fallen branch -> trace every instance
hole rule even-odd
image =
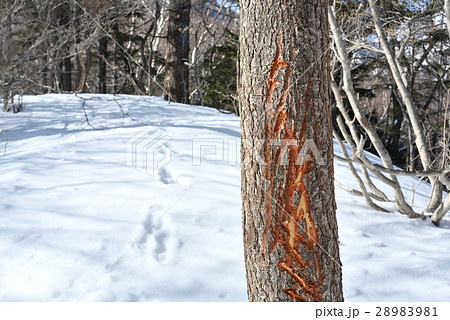
[[[363,160],[359,157],[355,155],[349,158],[345,158],[337,155],[335,155],[335,158],[340,161],[350,163],[356,162],[357,163],[363,165],[372,171],[377,170],[386,173],[399,176],[420,177],[425,177],[423,176],[429,177],[431,176],[440,178],[445,176],[450,173],[450,168],[443,171],[435,171],[431,170],[421,171],[407,171],[395,169],[390,169],[380,165],[371,163],[369,161]]]
[[[364,196],[363,192],[359,191],[359,190],[348,187],[335,180],[335,182],[336,186],[348,192],[358,196],[364,197]],[[369,195],[374,199],[382,202],[386,202],[385,199],[382,198],[370,192]],[[379,210],[381,211],[388,212],[390,211],[383,209],[385,210]]]

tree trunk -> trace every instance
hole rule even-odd
[[[446,16],[446,22],[449,35],[450,37],[450,1],[448,0],[444,0],[444,9]]]
[[[432,217],[432,221],[435,225],[439,226],[440,222],[442,219],[446,214],[446,213],[450,211],[450,193],[443,202],[437,207],[433,213]],[[446,16],[446,22],[449,35],[450,37],[450,2],[449,0],[445,0],[444,3],[444,9]],[[447,183],[447,187],[449,186]]]
[[[172,0],[168,9],[169,13],[169,17],[167,37],[166,64],[166,68],[164,80],[165,100],[172,101],[183,103],[189,103],[189,68],[188,64],[189,58],[189,31],[191,0]]]
[[[108,39],[105,37],[101,37],[98,42],[98,53],[100,57],[99,61],[98,86],[98,92],[104,94],[108,93],[107,92],[106,73],[107,72],[106,63],[104,59],[108,59],[107,51],[107,47]]]
[[[61,72],[60,63],[56,63],[54,66],[54,71],[55,85],[57,93],[59,94],[63,93],[61,91]]]
[[[433,223],[437,226],[439,226],[440,222],[445,215],[450,211],[450,193],[435,211],[434,211],[431,219]]]
[[[10,89],[8,85],[9,84],[4,84],[3,87],[3,111],[5,112],[9,112],[10,110],[9,101],[10,103]]]
[[[249,301],[343,301],[342,278],[338,244],[338,234],[335,212],[331,115],[330,77],[329,70],[327,4],[325,0],[295,0],[275,1],[246,0],[240,2],[241,23],[240,28],[240,88],[239,92],[242,132],[242,188],[244,241]]]
[[[86,84],[91,65],[91,52],[89,48],[86,51],[86,59],[85,61],[80,53],[77,54],[77,60],[79,63],[79,82],[77,88],[77,92],[85,92],[86,90]]]
[[[65,92],[72,92],[72,68],[71,59],[70,57],[66,57],[65,59],[64,57],[63,64],[64,68],[62,74],[62,90]]]

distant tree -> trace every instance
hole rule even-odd
[[[16,95],[24,93],[30,93],[35,90],[42,89],[44,80],[43,74],[46,69],[46,63],[42,63],[48,56],[52,56],[60,46],[61,42],[55,41],[53,46],[49,47],[48,44],[52,36],[51,28],[52,22],[51,11],[55,9],[56,7],[53,1],[43,2],[35,0],[31,1],[22,0],[10,1],[0,0],[0,88],[3,98],[4,110],[16,112],[20,111],[20,105],[15,104],[14,100]],[[54,59],[54,63],[58,64],[62,63],[62,58]]]
[[[169,14],[169,18],[167,34],[166,67],[164,81],[165,99],[171,101],[183,103],[189,103],[189,68],[188,64],[189,60],[189,30],[190,18],[191,0],[171,0],[168,8]]]
[[[238,47],[238,36],[228,31],[223,40],[213,45],[210,49],[205,52],[203,62],[198,69],[204,71],[204,80],[206,83],[203,100],[204,104],[220,110],[228,110],[237,113],[236,92],[236,74]]]
[[[51,13],[52,23],[58,31],[60,36],[66,40],[62,42],[61,51],[61,61],[58,66],[54,66],[57,68],[59,77],[60,89],[65,92],[72,92],[72,65],[70,49],[71,49],[71,42],[70,44],[66,34],[64,31],[70,30],[70,25],[74,16],[70,4],[68,0],[63,0],[59,1],[55,1],[55,4],[53,8],[51,8]],[[79,32],[74,35],[77,37]]]
[[[8,104],[17,92],[29,93],[74,92],[122,93],[148,95],[163,95],[165,89],[174,100],[209,105],[220,109],[235,110],[238,13],[236,0],[214,2],[203,0],[182,1],[152,0],[77,0],[53,0],[49,1],[27,0],[0,1],[0,45],[2,49],[0,60],[0,86],[2,94],[9,97],[3,101]],[[194,27],[189,26],[192,18]]]
[[[446,16],[446,21],[447,29],[450,36],[450,1],[448,0],[444,0],[444,9]]]
[[[254,301],[343,301],[341,267],[339,255],[337,223],[335,214],[333,153],[328,43],[327,0],[302,0],[270,1],[250,0],[240,2],[241,27],[240,31],[240,82],[239,95],[242,130],[242,184],[244,247],[249,299]]]
[[[237,106],[236,85],[239,21],[238,7],[239,3],[235,0],[225,0],[218,2],[214,2],[203,0],[194,0],[192,4],[190,34],[191,42],[190,65],[190,99],[191,103],[209,106],[222,110],[229,110],[237,113]]]

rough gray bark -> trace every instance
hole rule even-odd
[[[183,103],[189,103],[189,68],[188,64],[189,60],[189,31],[191,0],[172,0],[168,9],[169,15],[167,38],[166,63],[166,68],[164,80],[165,100],[172,101]]]
[[[244,241],[249,301],[343,301],[342,278],[339,254],[337,225],[335,213],[331,111],[328,39],[327,0],[306,0],[242,0],[240,4],[240,84],[239,95],[242,131],[242,189]]]

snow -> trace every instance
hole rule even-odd
[[[43,95],[24,97],[24,111],[18,114],[0,113],[8,139],[5,155],[0,158],[0,301],[247,301],[240,210],[239,119],[205,107],[169,104],[158,97],[95,95]],[[344,296],[349,301],[450,301],[450,225],[447,215],[438,229],[428,220],[411,220],[397,213],[378,213],[367,207],[363,199],[336,188],[341,255],[344,273]],[[400,178],[416,210],[423,211],[431,187],[412,178]],[[335,162],[336,180],[348,186],[358,188],[345,164]],[[0,136],[0,153],[5,146],[4,138]],[[393,205],[380,204],[393,211]],[[89,125],[83,112],[83,101]]]

